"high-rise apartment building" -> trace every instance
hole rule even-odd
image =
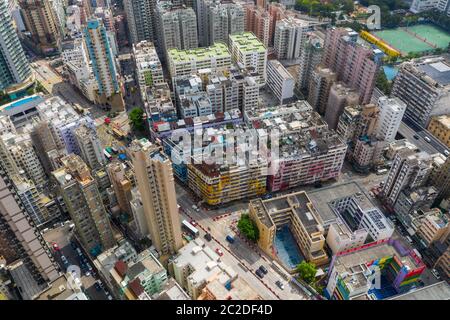
[[[374,59],[373,49],[365,46],[357,42],[358,33],[348,28],[332,28],[327,30],[324,48],[322,63],[327,67],[337,74],[338,80],[343,82],[348,86],[359,91],[360,99],[360,103],[365,104],[369,103],[375,86],[376,77],[378,72],[379,66]]]
[[[271,29],[271,17],[269,13],[265,10],[263,8],[257,7],[253,4],[246,3],[245,5],[246,21],[245,30],[254,33],[263,44],[268,47],[271,42],[272,38]]]
[[[58,192],[63,198],[69,214],[75,225],[76,232],[84,248],[92,255],[96,256],[103,251],[115,245],[115,241],[107,214],[96,182],[90,172],[88,167],[78,155],[71,154],[61,159],[62,167],[52,172],[53,178],[57,184]]]
[[[281,105],[284,101],[292,98],[294,94],[295,81],[293,77],[286,69],[278,60],[269,60],[267,66],[267,84],[274,94],[278,99]]]
[[[7,151],[11,157],[10,159],[14,161],[15,166],[19,169],[19,173],[23,170],[23,174],[29,179],[32,180],[37,187],[40,188],[46,184],[47,180],[44,170],[39,160],[36,152],[32,145],[32,142],[29,134],[15,134],[10,133],[2,135],[0,139],[3,140],[0,144],[0,155]],[[4,167],[7,168],[11,166],[8,161],[8,158],[4,158]],[[6,146],[6,150],[2,149]]]
[[[0,0],[0,19],[2,23],[0,26],[0,90],[4,90],[15,99],[17,90],[24,89],[23,87],[31,84],[32,77],[32,73],[15,29],[13,25],[11,16],[9,16],[6,0]]]
[[[210,2],[208,6],[208,29],[205,31],[208,38],[208,46],[218,42],[228,43],[230,34],[240,33],[244,31],[245,27],[245,14],[244,9],[240,4],[227,0],[216,0]]]
[[[83,124],[74,130],[74,136],[76,143],[78,146],[78,154],[89,167],[92,170],[96,170],[101,169],[106,162],[104,155],[102,146],[95,129],[86,125],[87,124]]]
[[[330,129],[336,129],[338,124],[339,118],[343,112],[346,106],[354,106],[358,104],[359,100],[359,96],[358,92],[346,86],[342,83],[338,82],[333,84],[330,89],[327,104],[325,110],[325,119]]]
[[[21,11],[27,31],[30,33],[30,39],[32,43],[39,52],[45,54],[53,53],[59,50],[61,39],[61,29],[59,26],[59,22],[51,2],[48,0],[18,0],[21,10]]]
[[[331,69],[318,65],[312,72],[309,80],[308,89],[308,102],[319,114],[324,115],[327,106],[329,94],[332,86],[337,80],[337,75]]]
[[[376,135],[380,140],[385,141],[389,143],[394,141],[405,111],[406,109],[406,104],[398,98],[389,98],[385,96],[379,98],[378,105],[380,112],[377,131]]]
[[[274,41],[274,47],[275,53],[278,59],[296,59],[300,57],[303,48],[308,38],[307,34],[313,30],[318,23],[305,20],[293,17],[287,17],[287,18],[277,21],[275,28]]]
[[[390,204],[394,204],[396,201],[401,191],[407,187],[412,188],[423,186],[427,180],[432,167],[431,166],[432,159],[430,155],[424,152],[419,153],[409,150],[401,150],[395,156],[390,170],[382,190],[383,195]]]
[[[124,106],[120,90],[117,71],[109,40],[104,26],[100,19],[90,19],[84,31],[84,37],[89,57],[92,63],[92,68],[97,84],[97,88],[98,102],[103,104],[110,103],[113,109],[122,110]]]
[[[312,73],[315,69],[320,63],[322,59],[323,48],[324,44],[324,34],[321,32],[315,31],[307,33],[306,38],[301,49],[299,60],[299,66],[297,82],[297,87],[301,90],[308,90],[308,82],[311,77]]]
[[[450,104],[450,63],[446,62],[445,57],[434,56],[429,57],[424,57],[403,63],[395,79],[392,91],[392,96],[400,98],[407,106],[405,113],[405,117],[410,120],[423,127],[427,127],[432,116],[436,116],[444,114],[448,114],[448,107]]]
[[[0,163],[0,254],[6,262],[8,264],[21,260],[24,264],[33,278],[39,285],[43,285],[57,278],[58,273],[53,259],[45,241],[36,229],[31,219],[27,214],[10,179],[3,168],[3,163]]]
[[[108,165],[107,170],[110,179],[117,201],[119,207],[121,212],[128,213],[131,217],[132,213],[130,202],[132,199],[132,183],[129,178],[128,178],[121,162],[115,161]]]
[[[155,16],[156,0],[124,0],[123,2],[129,30],[129,35],[130,33],[132,43],[137,43],[144,40],[149,41],[156,41],[155,28]]]
[[[251,32],[245,32],[237,34],[230,35],[230,50],[234,62],[242,64],[243,67],[254,71],[258,73],[258,83],[264,84],[267,78],[266,72],[267,58],[267,49],[261,41]]]
[[[144,139],[139,141],[134,141],[132,147],[132,158],[135,172],[136,182],[139,189],[149,232],[154,246],[162,255],[171,255],[176,253],[182,246],[181,225],[179,219],[172,166],[170,159],[160,151],[158,147],[152,144],[148,140]]]
[[[181,50],[188,49],[193,49],[198,47],[197,20],[196,15],[193,9],[182,5],[177,5],[169,1],[158,1],[156,8],[157,24],[158,46],[161,51],[164,55],[168,54],[168,51],[173,48]]]

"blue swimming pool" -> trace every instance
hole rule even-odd
[[[390,66],[383,66],[383,69],[387,79],[390,81],[392,81],[396,76],[398,72],[398,68]]]
[[[286,225],[277,230],[274,241],[274,245],[276,250],[276,254],[283,263],[290,268],[293,269],[300,263],[305,260],[298,247],[296,241],[291,232],[288,226]]]
[[[11,104],[6,107],[5,106],[5,110],[7,110],[24,105],[25,104],[32,102],[36,100],[41,100],[43,99],[39,96],[30,96],[32,97],[27,97],[11,103]]]

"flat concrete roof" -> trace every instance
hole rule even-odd
[[[450,300],[450,286],[446,281],[442,281],[437,283],[403,294],[392,297],[387,300]]]
[[[335,222],[338,216],[333,209],[330,204],[332,201],[356,195],[360,198],[358,200],[360,207],[364,210],[376,207],[370,200],[364,192],[364,191],[358,183],[354,182],[349,182],[323,188],[314,191],[308,192],[308,196],[317,211],[319,217],[325,226],[329,225],[334,222]]]

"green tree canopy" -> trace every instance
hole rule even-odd
[[[392,89],[392,84],[387,78],[383,70],[382,67],[378,73],[376,81],[376,87],[380,89],[384,94],[389,95]]]
[[[307,261],[302,261],[297,267],[297,271],[299,274],[300,278],[309,284],[313,283],[315,279],[315,276],[317,272],[316,266],[312,263],[306,262]]]
[[[144,113],[142,109],[140,108],[135,108],[133,109],[132,109],[128,116],[129,118],[130,124],[134,130],[139,131],[143,131],[145,126],[144,123],[144,119],[143,115]]]
[[[250,217],[248,214],[242,214],[238,223],[237,226],[241,233],[245,235],[248,239],[253,241],[256,242],[259,238],[259,230],[256,224]]]

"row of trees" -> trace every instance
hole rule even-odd
[[[352,0],[338,0],[331,2],[322,2],[318,0],[298,0],[296,3],[295,9],[309,14],[313,16],[318,16],[322,17],[335,18],[334,12],[338,11],[342,11],[344,13],[348,14],[354,11],[354,4]]]

